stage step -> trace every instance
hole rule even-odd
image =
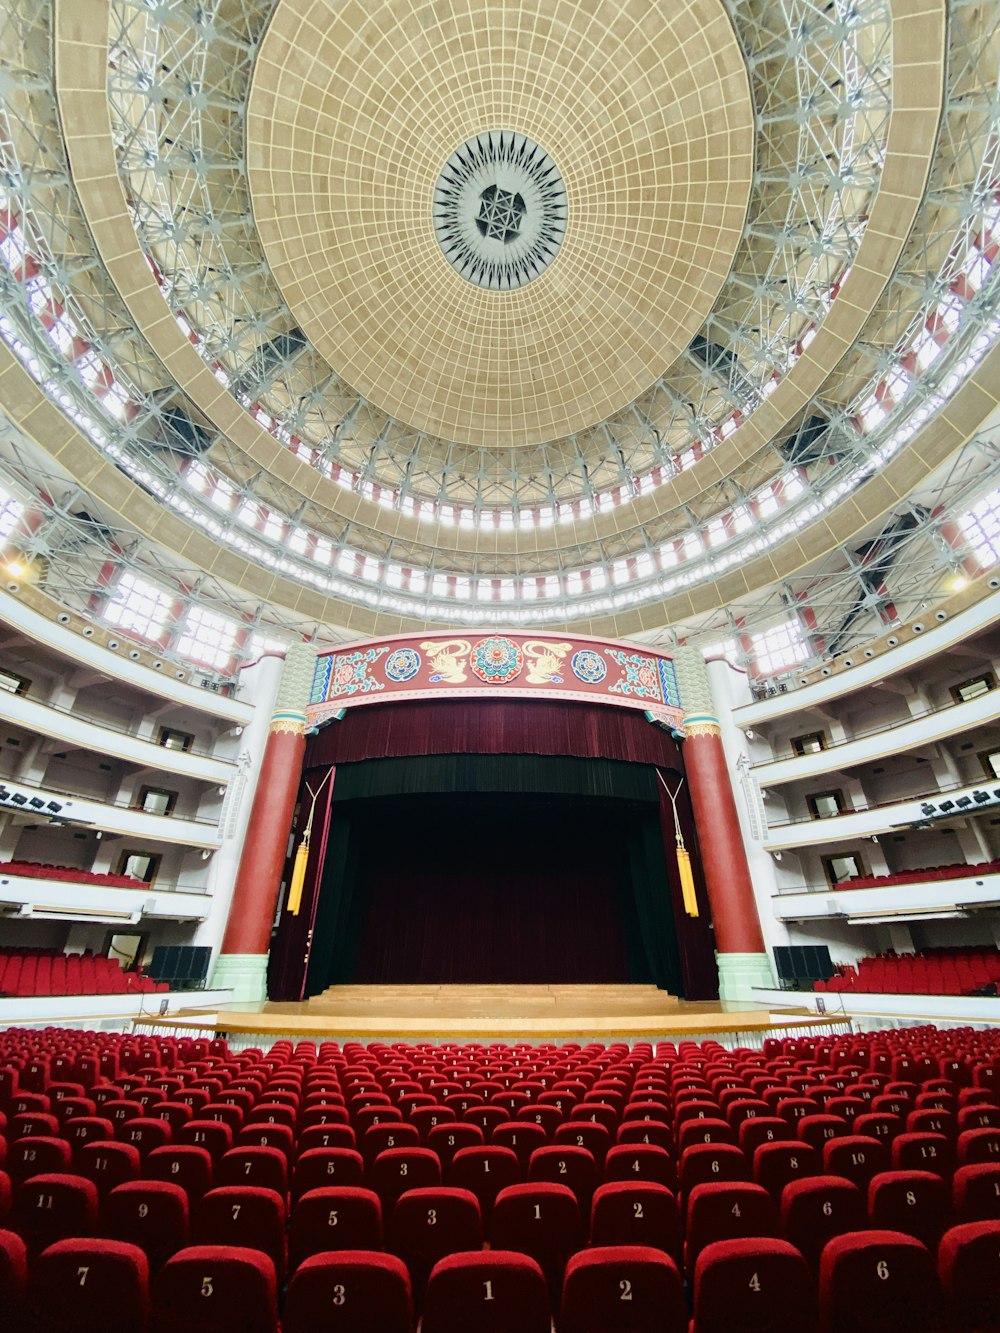
[[[392,1012],[412,1017],[503,1018],[573,1015],[578,1017],[661,1013],[678,1005],[677,998],[651,985],[607,984],[556,985],[488,985],[427,985],[333,986],[307,1002],[307,1010],[316,1013],[355,1013]]]

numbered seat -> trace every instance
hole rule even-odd
[[[862,1136],[849,1135],[827,1141],[823,1149],[823,1173],[829,1175],[840,1175],[856,1184],[865,1194],[871,1177],[890,1168],[889,1153],[884,1143]]]
[[[446,1187],[410,1189],[398,1199],[388,1224],[387,1249],[400,1258],[407,1266],[414,1295],[419,1306],[431,1271],[439,1260],[452,1253],[482,1249],[483,1239],[482,1219],[478,1201],[471,1191]]]
[[[7,1173],[16,1184],[42,1173],[67,1172],[71,1170],[71,1145],[62,1138],[46,1136],[31,1136],[15,1140],[9,1147],[5,1163]]]
[[[749,1181],[750,1169],[747,1160],[738,1147],[722,1144],[701,1145],[687,1149],[680,1161],[679,1168],[682,1200],[686,1199],[697,1184],[725,1181]]]
[[[548,1136],[544,1127],[531,1121],[511,1120],[497,1125],[493,1130],[491,1136],[491,1144],[509,1149],[515,1153],[521,1168],[522,1174],[526,1174],[531,1155],[537,1149],[548,1145]]]
[[[985,1220],[959,1224],[947,1230],[941,1238],[938,1254],[938,1270],[945,1303],[945,1310],[952,1328],[959,1330],[977,1330],[983,1333],[993,1333],[1000,1328],[1000,1286],[996,1279],[997,1258],[1000,1253],[1000,1220]]]
[[[558,1292],[567,1260],[583,1243],[583,1226],[580,1207],[576,1195],[565,1185],[542,1182],[531,1182],[508,1187],[499,1193],[495,1202],[491,1225],[491,1244],[499,1249],[519,1252],[533,1258],[543,1270],[552,1290]]]
[[[658,1122],[645,1120],[625,1122],[619,1125],[615,1134],[615,1144],[652,1144],[673,1153],[674,1145],[674,1133],[670,1126]],[[728,1142],[735,1143],[735,1134],[725,1121],[716,1120],[711,1122],[713,1129],[713,1136],[708,1142]],[[730,1134],[729,1138],[719,1137],[717,1128],[720,1123],[725,1125]],[[705,1142],[704,1138],[694,1138],[692,1142]]]
[[[934,1264],[927,1248],[915,1238],[896,1231],[871,1230],[832,1238],[821,1253],[819,1282],[820,1326],[822,1333],[897,1333],[937,1333],[941,1323],[942,1302]]]
[[[854,1122],[854,1133],[877,1139],[890,1145],[896,1136],[904,1132],[905,1126],[904,1121],[898,1117],[885,1113],[879,1113],[869,1112],[857,1117]]]
[[[355,1250],[314,1255],[304,1260],[296,1269],[289,1283],[282,1322],[282,1333],[412,1333],[412,1299],[409,1278],[405,1265],[394,1255]]]
[[[738,1145],[745,1155],[752,1160],[757,1147],[762,1144],[793,1140],[794,1134],[788,1123],[782,1118],[763,1115],[744,1119],[739,1125]]]
[[[550,1333],[551,1323],[549,1302],[545,1278],[539,1265],[527,1256],[509,1251],[492,1250],[488,1252],[461,1253],[445,1257],[434,1266],[427,1285],[421,1333],[487,1333]]]
[[[380,1198],[384,1215],[388,1217],[400,1195],[410,1189],[434,1187],[441,1185],[441,1169],[439,1159],[429,1148],[389,1148],[379,1154],[368,1172],[367,1182]]]
[[[561,1303],[560,1333],[687,1333],[687,1314],[680,1274],[674,1261],[660,1250],[638,1246],[591,1248],[574,1255],[567,1264]]]
[[[821,1153],[827,1141],[849,1135],[851,1131],[847,1121],[840,1117],[821,1114],[805,1116],[798,1120],[796,1128],[799,1139]]]
[[[281,1151],[289,1162],[294,1159],[295,1153],[295,1140],[293,1131],[288,1125],[264,1123],[245,1124],[238,1132],[234,1146],[245,1147],[258,1146],[272,1148]]]
[[[75,1118],[64,1126],[62,1137],[69,1143],[75,1161],[77,1160],[80,1150],[90,1142],[113,1141],[114,1131],[110,1121],[98,1116],[82,1116]]]
[[[138,1245],[147,1257],[151,1271],[157,1271],[169,1256],[188,1244],[190,1231],[189,1200],[181,1186],[161,1181],[138,1180],[124,1183],[116,1187],[103,1199],[100,1210],[102,1231],[110,1238]]]
[[[219,1186],[232,1185],[249,1185],[274,1190],[285,1200],[288,1195],[288,1166],[286,1156],[275,1148],[259,1147],[235,1148],[224,1154],[219,1162],[214,1182]]]
[[[427,1147],[437,1154],[442,1168],[442,1173],[446,1171],[455,1154],[462,1148],[480,1146],[484,1143],[484,1134],[478,1126],[468,1123],[456,1121],[437,1125],[429,1131],[427,1138]]]
[[[736,1133],[728,1121],[717,1119],[690,1120],[678,1128],[676,1139],[677,1154],[681,1154],[689,1148],[697,1144],[725,1144],[735,1146],[737,1142]],[[670,1150],[668,1145],[661,1143],[656,1146],[665,1147]]]
[[[855,1184],[839,1176],[818,1176],[790,1182],[783,1190],[781,1202],[781,1225],[783,1234],[813,1265],[817,1265],[824,1247],[833,1237],[864,1229],[867,1224],[866,1197]]]
[[[563,1185],[569,1188],[575,1196],[582,1215],[588,1215],[592,1197],[598,1183],[597,1167],[592,1154],[587,1149],[566,1145],[551,1145],[534,1150],[529,1160],[528,1180],[533,1183],[542,1182]]]
[[[68,1238],[54,1243],[33,1260],[29,1293],[30,1323],[46,1333],[146,1333],[149,1310],[149,1268],[146,1256],[139,1246],[113,1239]]]
[[[35,1176],[21,1185],[16,1195],[11,1215],[13,1227],[24,1239],[30,1255],[34,1255],[56,1241],[71,1237],[91,1237],[96,1233],[98,1217],[98,1191],[93,1182],[85,1177],[61,1173],[44,1173]]]
[[[103,1141],[88,1143],[79,1153],[76,1168],[78,1173],[93,1181],[101,1197],[120,1184],[138,1177],[140,1169],[140,1157],[137,1149],[132,1145]]]
[[[181,1126],[176,1138],[177,1146],[186,1145],[202,1148],[208,1152],[214,1163],[218,1162],[226,1151],[233,1147],[233,1130],[223,1122],[197,1119],[192,1119]]]
[[[150,1152],[157,1148],[166,1146],[172,1141],[172,1132],[170,1124],[165,1120],[146,1117],[136,1117],[127,1122],[117,1130],[116,1136],[118,1141],[131,1144],[139,1150],[141,1160],[147,1158]]]
[[[901,1231],[921,1241],[934,1251],[947,1221],[949,1209],[949,1191],[943,1179],[935,1173],[922,1171],[889,1171],[875,1175],[868,1185],[868,1210],[870,1225],[876,1229]]]
[[[293,1270],[312,1255],[332,1250],[381,1250],[383,1246],[382,1208],[378,1195],[366,1188],[342,1186],[311,1189],[302,1195],[292,1210],[288,1241],[290,1266]]]
[[[153,1281],[151,1333],[269,1333],[277,1333],[278,1325],[276,1274],[272,1260],[259,1250],[213,1245],[187,1247],[168,1259]]]
[[[603,1183],[595,1192],[591,1205],[589,1240],[591,1246],[638,1245],[662,1250],[679,1262],[682,1254],[680,1214],[674,1193],[664,1186],[651,1182],[622,1182]]]
[[[676,1170],[672,1156],[663,1148],[656,1145],[634,1144],[619,1144],[609,1150],[604,1161],[603,1174],[604,1181],[627,1180],[645,1180],[660,1184],[672,1189],[677,1185]]]
[[[980,1163],[957,1167],[952,1182],[952,1200],[955,1220],[959,1223],[978,1221],[1000,1220],[1000,1163]]]
[[[13,1142],[19,1139],[29,1137],[58,1137],[60,1133],[60,1126],[58,1118],[52,1114],[37,1112],[26,1112],[14,1115],[10,1120],[7,1131],[8,1141]]]
[[[590,1152],[599,1168],[603,1163],[612,1145],[611,1135],[603,1125],[588,1121],[577,1121],[569,1120],[558,1125],[553,1136],[553,1141],[556,1146],[567,1145],[583,1148]]]
[[[326,1187],[363,1187],[365,1176],[363,1160],[360,1153],[352,1149],[342,1148],[314,1148],[301,1153],[296,1161],[292,1181],[292,1200],[296,1200],[310,1190]]]
[[[193,1210],[192,1239],[195,1245],[217,1244],[259,1250],[271,1259],[279,1284],[284,1276],[286,1251],[285,1232],[286,1212],[284,1198],[272,1190],[246,1186],[218,1186],[209,1191]]]
[[[326,1125],[322,1126],[313,1126],[301,1129],[297,1139],[299,1155],[317,1148],[357,1149],[357,1141],[355,1130],[349,1125]]]
[[[989,1105],[964,1105],[957,1113],[957,1132],[964,1132],[971,1129],[984,1128],[1000,1129],[1000,1107]]]
[[[692,1271],[702,1249],[712,1241],[755,1237],[777,1237],[779,1233],[778,1211],[773,1198],[762,1186],[744,1182],[723,1182],[698,1185],[691,1192],[688,1202],[684,1253],[686,1270]]]
[[[967,1165],[982,1162],[1000,1163],[1000,1130],[992,1128],[979,1128],[965,1131],[958,1135],[957,1144],[957,1161],[959,1165]]]
[[[706,1245],[700,1252],[694,1271],[693,1317],[690,1333],[812,1333],[816,1325],[815,1281],[804,1258],[794,1246],[780,1239],[723,1239]]]
[[[930,1132],[906,1132],[896,1136],[892,1143],[891,1151],[892,1167],[897,1170],[909,1170],[930,1171],[950,1181],[954,1170],[954,1151],[951,1140],[946,1135]]]
[[[146,1160],[144,1167],[144,1177],[153,1180],[162,1180],[179,1186],[186,1191],[190,1206],[197,1202],[212,1187],[214,1170],[212,1158],[207,1149],[191,1145],[172,1145],[168,1147],[154,1149]]]
[[[479,1201],[485,1232],[489,1235],[489,1227],[495,1198],[503,1188],[521,1182],[521,1168],[512,1149],[492,1145],[458,1150],[453,1159],[447,1174],[446,1183],[451,1186],[470,1190]]]

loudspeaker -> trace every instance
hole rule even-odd
[[[154,980],[166,982],[172,989],[203,989],[206,983],[211,949],[207,946],[161,946],[155,946],[148,971]]]
[[[774,953],[779,979],[784,982],[811,984],[814,980],[827,980],[836,972],[831,960],[828,946],[775,946]]]

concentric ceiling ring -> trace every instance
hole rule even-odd
[[[696,334],[717,295],[741,236],[753,166],[753,115],[745,68],[721,0],[692,0],[679,6],[612,0],[556,0],[544,7],[497,8],[486,0],[456,0],[445,8],[430,0],[378,0],[363,7],[326,0],[281,0],[257,60],[249,104],[247,151],[256,224],[270,267],[300,325],[332,368],[369,401],[414,428],[448,440],[493,448],[538,444],[586,429],[626,406],[663,374]],[[570,222],[555,261],[530,282],[500,290],[468,281],[446,260],[433,224],[435,187],[456,146],[500,128],[545,147],[565,184]]]

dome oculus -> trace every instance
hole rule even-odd
[[[488,131],[465,142],[451,155],[439,176],[434,190],[433,221],[436,237],[446,258],[462,277],[486,290],[510,290],[524,286],[542,273],[555,258],[565,234],[567,215],[566,189],[554,161],[540,146],[522,134],[506,131]]]

